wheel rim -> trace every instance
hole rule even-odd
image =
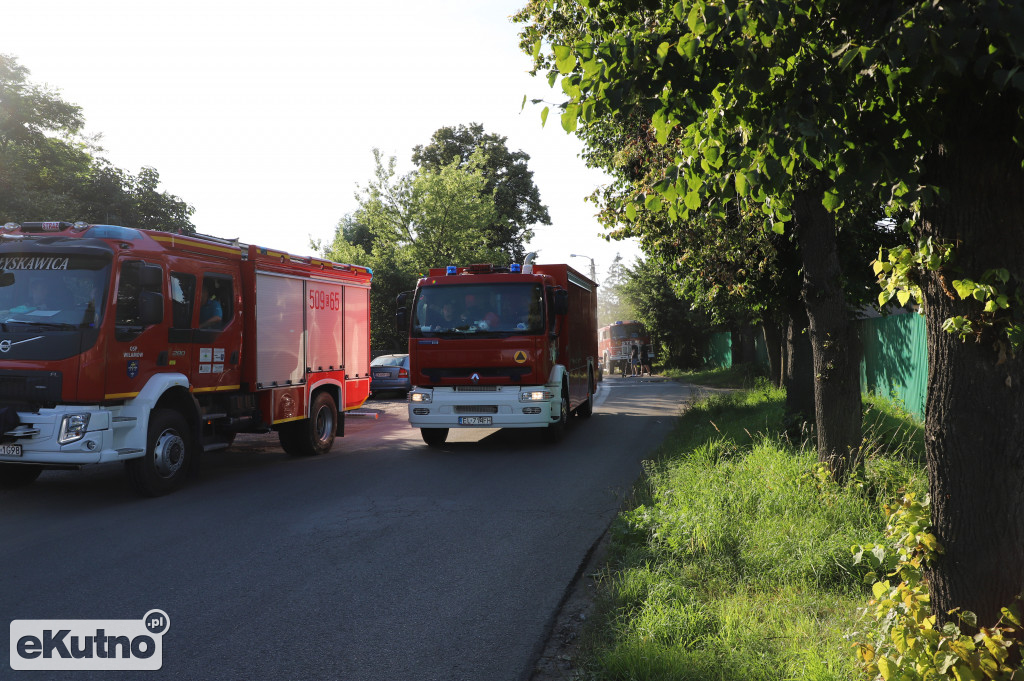
[[[317,412],[314,424],[314,435],[319,443],[324,444],[330,439],[334,429],[333,417],[330,411],[327,407],[323,407]]]
[[[184,440],[178,432],[169,428],[161,433],[154,446],[154,462],[157,473],[164,478],[173,477],[181,468],[184,463],[186,450]]]

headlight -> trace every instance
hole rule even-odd
[[[420,392],[409,392],[408,397],[409,401],[414,402],[425,403],[429,403],[432,401],[430,393]]]
[[[77,441],[83,438],[86,432],[89,423],[90,417],[89,413],[67,414],[62,419],[59,433],[58,444],[63,445]]]
[[[546,391],[525,391],[520,393],[519,397],[519,401],[523,402],[544,401],[551,400],[554,396],[553,392]]]

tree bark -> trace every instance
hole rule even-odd
[[[808,322],[805,308],[797,299],[791,307],[786,329],[786,364],[785,385],[786,391],[785,418],[786,430],[791,440],[796,441],[809,432],[813,432],[815,413],[813,374],[813,357],[807,332]]]
[[[778,324],[770,321],[762,322],[761,328],[767,352],[769,364],[769,378],[773,385],[780,388],[784,386],[785,372],[785,358],[786,354],[783,334]]]
[[[853,459],[860,452],[862,420],[857,338],[846,307],[836,246],[836,226],[833,216],[825,210],[821,202],[822,192],[811,189],[799,192],[794,202],[797,238],[804,272],[802,294],[806,306],[813,357],[814,392],[818,459],[828,466],[836,480],[845,480],[855,463]]]
[[[1024,355],[1010,347],[998,329],[986,329],[966,342],[940,328],[947,318],[960,314],[977,316],[982,306],[976,301],[961,301],[950,283],[958,277],[977,281],[987,269],[1005,268],[1011,272],[1010,293],[1024,282],[1024,170],[1024,152],[1011,140],[1016,117],[1013,107],[1001,101],[983,104],[965,101],[952,113],[944,146],[935,149],[925,161],[925,182],[943,187],[941,203],[921,209],[920,235],[956,246],[955,261],[942,272],[926,274],[922,283],[929,359],[925,439],[934,528],[946,552],[928,572],[932,604],[940,622],[949,620],[948,611],[958,607],[975,613],[981,626],[994,626],[1001,612],[1024,587]]]

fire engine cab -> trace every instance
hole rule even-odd
[[[362,405],[369,393],[369,290],[372,272],[366,268],[288,254],[221,238],[143,230],[119,226],[42,222],[5,225],[0,231],[0,486],[31,483],[44,468],[71,468],[124,460],[130,480],[141,494],[154,497],[179,487],[200,453],[228,447],[237,433],[277,431],[284,450],[292,456],[318,455],[330,449],[336,435],[343,435],[344,412]]]
[[[400,295],[398,324],[409,332],[410,375],[413,388],[409,394],[409,419],[429,446],[442,446],[451,429],[480,428],[544,428],[552,440],[561,436],[572,413],[585,417],[592,415],[597,373],[596,314],[597,284],[565,264],[533,264],[534,254],[530,253],[523,265],[501,266],[482,264],[431,269],[428,276],[420,279],[411,301],[409,294]]]

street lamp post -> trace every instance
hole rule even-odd
[[[585,258],[590,260],[590,273],[592,281],[596,282],[596,272],[595,263],[594,259],[590,257],[585,255],[575,254],[570,254],[570,257],[578,257]]]

